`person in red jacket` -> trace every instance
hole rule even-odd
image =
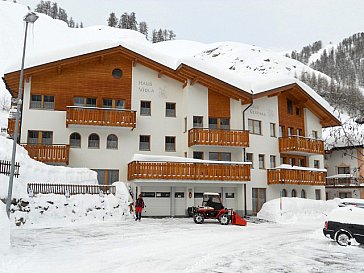
[[[139,220],[140,222],[141,220],[141,214],[143,209],[145,205],[141,194],[140,193],[136,201],[135,202],[135,207],[136,217],[135,221]]]

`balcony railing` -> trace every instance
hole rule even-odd
[[[209,180],[232,181],[250,181],[250,165],[246,164],[218,164],[200,163],[178,162],[145,162],[133,161],[128,164],[128,180],[139,179],[151,179],[186,180]]]
[[[299,170],[287,169],[271,169],[267,171],[268,185],[273,184],[287,184],[304,185],[321,186],[325,186],[326,172],[320,171]]]
[[[28,183],[27,188],[28,193],[37,194],[54,194],[65,195],[88,194],[100,194],[101,192],[105,194],[111,194],[115,195],[116,191],[116,187],[111,185],[93,185],[71,184],[60,184],[38,183]]]
[[[324,154],[324,143],[322,140],[314,139],[298,136],[288,136],[290,137],[285,137],[279,138],[279,148],[281,153],[290,152],[317,154]]]
[[[83,125],[106,126],[127,127],[136,128],[136,113],[135,111],[119,109],[102,108],[90,107],[85,107],[69,106],[68,108],[67,106],[66,126],[71,125],[69,124]]]
[[[34,144],[22,144],[23,147],[27,150],[30,157],[38,161],[44,162],[47,163],[62,163],[68,165],[69,163],[69,156],[70,146],[68,145],[54,145]]]
[[[326,178],[326,186],[329,187],[353,187],[364,186],[364,178],[350,177],[341,178]]]
[[[233,130],[213,129],[197,128],[193,128],[188,131],[188,142],[189,147],[195,145],[209,145],[224,146],[247,147],[249,146],[249,131]]]

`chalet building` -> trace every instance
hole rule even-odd
[[[364,199],[364,150],[363,145],[358,145],[356,146],[342,146],[333,148],[325,151],[325,167],[327,170],[326,197],[327,199],[340,198],[360,198]]]
[[[192,58],[177,61],[158,52],[124,45],[117,45],[106,48],[100,48],[70,56],[63,56],[46,62],[30,64],[25,70],[25,77],[20,142],[34,159],[51,164],[61,164],[73,167],[85,167],[96,170],[100,184],[110,184],[118,180],[130,183],[135,194],[142,193],[147,207],[146,214],[154,216],[184,216],[188,207],[201,204],[203,192],[217,192],[221,194],[225,206],[250,214],[256,214],[265,202],[280,196],[294,196],[315,199],[325,199],[324,145],[321,136],[322,128],[340,124],[325,101],[306,85],[294,79],[274,79],[264,76],[249,80],[232,71],[222,71],[210,64],[203,63]],[[12,70],[5,74],[4,80],[13,97],[17,97],[19,71]],[[14,128],[14,121],[9,119],[9,134]]]

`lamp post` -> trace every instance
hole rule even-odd
[[[12,197],[13,181],[14,177],[15,165],[15,160],[17,143],[19,127],[20,110],[22,102],[23,79],[24,75],[24,65],[26,45],[28,25],[30,23],[34,23],[39,17],[33,12],[29,12],[23,19],[26,24],[25,28],[25,32],[23,50],[21,68],[19,84],[18,96],[16,102],[17,106],[16,111],[16,119],[13,138],[13,144],[11,164],[10,175],[8,187],[8,195],[6,205],[6,210],[9,219],[10,217],[10,208]]]

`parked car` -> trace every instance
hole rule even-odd
[[[347,205],[347,206],[335,208],[328,216],[328,218],[324,225],[323,232],[326,237],[329,237],[337,242],[340,246],[346,246],[351,245],[353,238],[359,243],[364,244],[364,206]]]
[[[350,206],[351,205],[359,207],[364,207],[364,201],[363,199],[349,198],[343,198],[345,199],[341,199],[340,203],[337,205],[340,207]]]

